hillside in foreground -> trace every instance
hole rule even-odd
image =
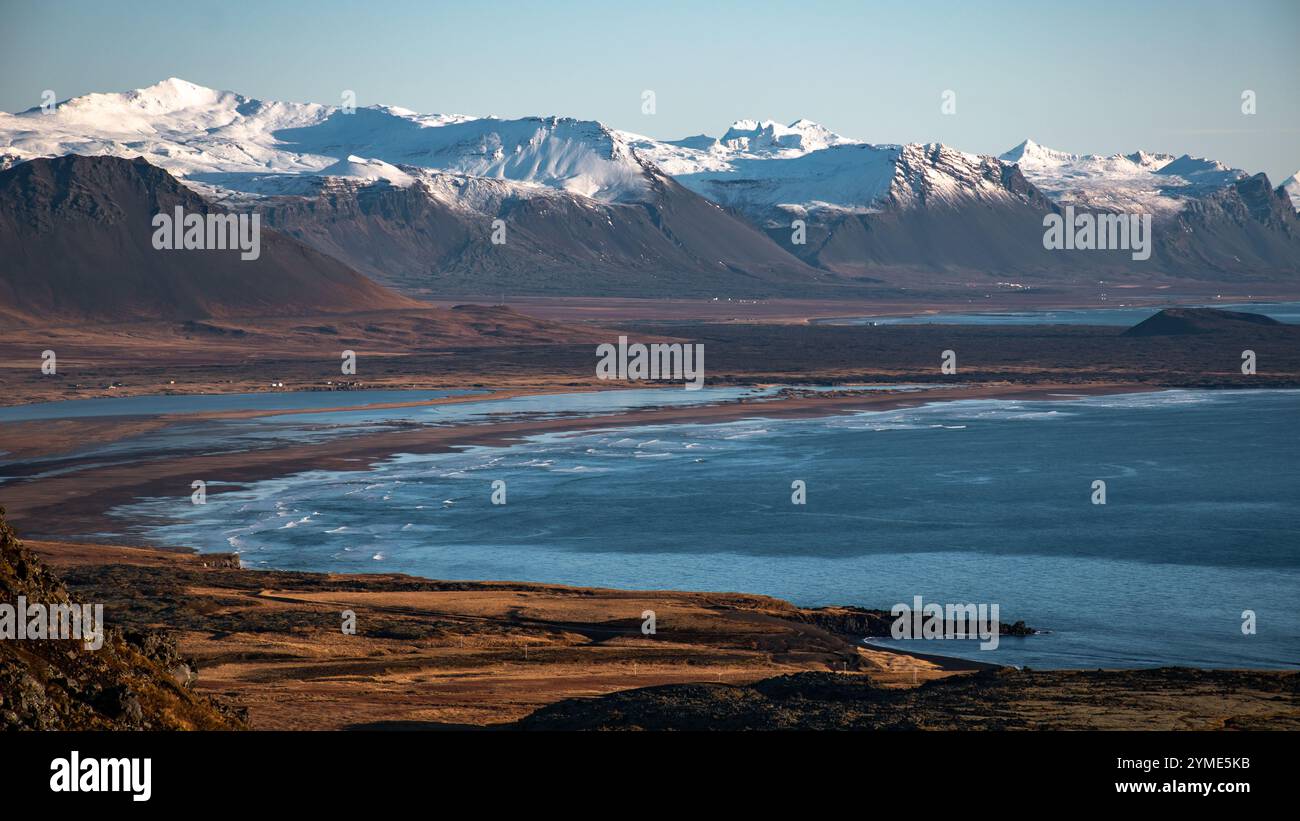
[[[192,690],[196,674],[192,663],[178,652],[173,638],[149,629],[123,631],[114,608],[104,607],[104,620],[109,626],[101,648],[90,651],[79,640],[0,640],[0,729],[55,730],[155,730],[238,729],[245,725],[239,714]],[[63,583],[33,552],[25,548],[7,522],[0,507],[0,602],[16,607],[21,596],[27,604],[55,605],[73,603]]]
[[[438,581],[394,574],[345,575],[243,569],[228,556],[66,542],[31,543],[60,573],[78,598],[100,601],[125,625],[165,624],[205,671],[195,687],[245,709],[255,729],[817,729],[998,729],[1002,728],[1189,729],[1300,728],[1300,673],[1279,671],[1142,670],[1132,671],[978,671],[987,664],[907,655],[863,644],[861,636],[879,632],[885,613],[854,608],[803,609],[771,597],[734,593],[614,590],[510,582]],[[132,657],[146,682],[164,675],[148,659]],[[357,635],[340,632],[342,609],[356,612]],[[642,613],[649,608],[657,612],[657,634],[642,634]],[[197,710],[188,698],[176,708]]]

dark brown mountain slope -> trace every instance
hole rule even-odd
[[[186,214],[220,212],[167,173],[140,159],[70,156],[25,162],[0,173],[0,321],[177,319],[263,315],[288,315],[419,307],[416,303],[373,283],[344,264],[263,226],[260,235],[260,257],[244,261],[237,250],[158,250],[153,247],[153,217],[181,206]]]
[[[415,294],[596,294],[652,298],[801,295],[842,291],[841,276],[806,265],[752,225],[692,192],[651,166],[644,166],[652,197],[644,203],[613,203],[549,193],[526,198],[497,180],[446,177],[438,181],[445,188],[335,185],[313,197],[276,197],[257,203],[267,224],[345,262],[379,281]],[[492,220],[503,219],[507,230],[505,243],[492,243]]]

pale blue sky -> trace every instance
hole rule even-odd
[[[721,133],[734,118],[813,119],[843,134],[878,142],[942,141],[968,151],[999,154],[1027,136],[1062,151],[1106,153],[1141,149],[1209,156],[1251,171],[1266,171],[1275,184],[1300,169],[1300,0],[1236,0],[1232,2],[933,2],[726,2],[432,2],[93,2],[0,0],[0,111],[38,106],[42,89],[53,89],[59,97],[141,87],[171,76],[260,98],[339,103],[342,89],[355,89],[359,104],[387,103],[422,111],[500,115],[559,114],[592,119],[659,138]],[[947,88],[957,93],[957,115],[940,114],[940,94]],[[642,90],[656,91],[657,114],[641,114]],[[1257,92],[1257,114],[1240,113],[1244,89]]]

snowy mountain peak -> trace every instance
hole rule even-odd
[[[1020,163],[1033,163],[1066,162],[1077,159],[1077,155],[1055,150],[1041,145],[1030,139],[1026,139],[1018,145],[999,156],[999,159],[1009,162]]]
[[[1282,183],[1281,189],[1290,197],[1293,207],[1300,212],[1300,171]]]
[[[313,189],[323,177],[345,177],[405,186],[423,172],[460,174],[500,179],[526,186],[555,189],[606,201],[639,201],[648,195],[651,186],[647,171],[627,144],[600,123],[555,116],[504,120],[452,115],[424,115],[394,106],[371,106],[345,110],[337,106],[256,100],[171,78],[149,87],[126,92],[87,94],[64,102],[50,115],[38,108],[14,115],[0,114],[0,143],[22,158],[68,154],[140,156],[209,193],[214,189],[254,194]]]
[[[816,151],[833,145],[857,142],[844,137],[810,120],[800,119],[787,126],[772,120],[758,120],[742,119],[734,122],[718,142],[727,149],[757,155],[775,155]]]
[[[108,115],[113,113],[158,115],[218,105],[224,102],[242,102],[243,98],[228,92],[222,92],[172,77],[151,86],[126,92],[110,93],[93,93],[72,98],[58,105],[57,110],[64,113],[92,114],[98,112]]]
[[[172,109],[193,107],[198,104],[205,104],[220,96],[221,92],[175,77],[171,77],[152,86],[129,93],[137,100],[166,105]]]
[[[401,186],[411,185],[416,179],[395,166],[382,160],[365,158],[355,155],[349,155],[344,159],[317,172],[321,176],[329,176],[346,177]]]
[[[1035,149],[1039,147],[1032,139],[1027,138],[1001,155],[1000,158],[1011,162],[1017,161],[1027,153],[1031,153]]]
[[[1246,176],[1243,172],[1211,160],[1142,151],[1104,156],[1096,154],[1072,154],[1045,148],[1029,139],[999,157],[1003,161],[1016,163],[1026,178],[1046,194],[1061,203],[1069,203],[1106,210],[1139,210],[1154,213],[1175,212],[1181,209],[1188,198],[1222,187]]]
[[[1187,177],[1195,175],[1231,173],[1235,171],[1223,163],[1205,158],[1195,157],[1185,154],[1160,167],[1157,173],[1168,175],[1177,175]],[[1240,172],[1243,176],[1245,172]]]
[[[1167,165],[1174,159],[1173,155],[1161,153],[1151,153],[1140,150],[1124,156],[1125,158],[1142,168],[1149,169],[1155,171]]]

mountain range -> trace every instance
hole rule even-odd
[[[51,107],[0,115],[0,170],[7,168],[4,209],[26,196],[18,180],[33,184],[49,175],[10,176],[31,160],[77,155],[140,158],[212,208],[258,213],[274,234],[397,290],[413,295],[530,294],[678,297],[836,296],[900,291],[940,293],[967,286],[1078,284],[1103,279],[1116,283],[1226,285],[1293,283],[1300,272],[1300,178],[1275,188],[1266,177],[1187,155],[1138,152],[1109,156],[1067,154],[1026,141],[999,156],[975,155],[942,144],[874,145],[847,138],[813,122],[737,121],[718,138],[702,135],[666,142],[582,120],[559,117],[501,118],[421,114],[387,105],[356,108],[258,100],[173,79],[133,92],[83,95]],[[1155,248],[1149,260],[1136,262],[1127,251],[1063,252],[1043,248],[1043,217],[1067,207],[1100,212],[1151,213]],[[0,232],[21,234],[31,227],[11,220]],[[504,243],[492,242],[495,219],[505,226]]]

